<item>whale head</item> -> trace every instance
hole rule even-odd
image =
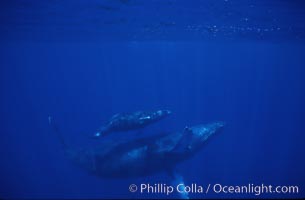
[[[181,158],[184,158],[193,155],[199,150],[200,150],[209,138],[213,135],[221,131],[225,125],[225,123],[223,122],[214,122],[212,123],[199,125],[191,127],[187,127],[179,134],[181,135],[176,138],[178,138],[175,147],[172,151],[176,156],[181,156]]]
[[[214,122],[208,124],[195,126],[190,128],[191,133],[189,134],[193,135],[189,141],[188,149],[189,148],[194,151],[202,147],[203,144],[213,135],[221,131],[225,125],[225,123],[223,122]]]
[[[198,140],[198,141],[202,142],[206,141],[209,137],[216,133],[221,131],[225,125],[225,123],[223,122],[213,122],[208,124],[195,126],[190,128],[191,131],[194,137],[194,139]]]

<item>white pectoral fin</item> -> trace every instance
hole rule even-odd
[[[175,170],[171,169],[170,169],[166,171],[168,172],[168,173],[171,178],[171,185],[175,187],[179,187],[179,191],[177,191],[179,196],[180,196],[181,199],[189,199],[189,197],[188,192],[185,192],[185,185],[183,176],[178,173]]]

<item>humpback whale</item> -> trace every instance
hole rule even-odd
[[[162,119],[172,113],[168,110],[158,110],[151,112],[139,111],[131,113],[120,113],[113,116],[110,120],[95,133],[93,137],[96,138],[107,135],[110,133],[117,132],[133,130],[145,127],[146,126]]]
[[[65,153],[68,158],[77,165],[89,172],[91,174],[104,178],[119,179],[123,178],[138,177],[150,175],[163,171],[170,172],[179,163],[189,158],[197,153],[204,145],[207,140],[213,135],[221,131],[224,126],[224,122],[216,122],[189,127],[185,128],[183,131],[170,133],[163,133],[150,136],[129,141],[105,140],[103,145],[93,148],[82,149],[78,150],[70,148],[64,141],[62,136],[57,126],[55,126],[49,117],[49,121],[60,140],[64,148]]]

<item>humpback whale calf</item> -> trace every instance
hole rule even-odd
[[[117,132],[133,130],[145,127],[146,126],[162,119],[172,113],[168,110],[157,110],[159,111],[147,112],[143,111],[139,111],[131,113],[120,113],[115,115],[110,119],[108,123],[102,127],[95,133],[93,137],[96,138],[107,135],[113,132]]]
[[[171,172],[177,164],[189,158],[201,150],[207,140],[213,135],[221,131],[224,126],[224,122],[216,122],[185,128],[183,131],[163,134],[163,133],[154,135],[129,141],[125,141],[109,140],[108,145],[102,145],[95,148],[87,148],[78,150],[70,148],[64,141],[62,136],[57,126],[52,123],[51,118],[49,118],[49,122],[59,138],[64,148],[65,153],[68,158],[77,165],[89,172],[91,174],[104,178],[125,178],[145,176],[164,171],[167,172]]]

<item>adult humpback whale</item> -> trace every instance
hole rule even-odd
[[[109,140],[109,142],[103,141],[104,143],[100,147],[77,150],[69,148],[64,141],[57,127],[51,122],[51,118],[49,118],[49,122],[53,127],[59,138],[64,148],[66,155],[70,159],[76,164],[86,170],[90,173],[103,178],[124,178],[145,176],[164,171],[170,171],[180,162],[190,157],[200,150],[208,139],[223,128],[224,124],[223,122],[217,122],[185,128],[183,131],[166,134],[160,134],[134,140],[130,141],[119,141]]]
[[[168,110],[157,110],[159,111],[147,112],[143,111],[139,111],[131,113],[120,113],[115,115],[110,119],[108,123],[99,129],[94,135],[95,138],[102,136],[108,135],[109,133],[116,132],[127,131],[142,128],[150,124],[160,120],[172,113]]]

